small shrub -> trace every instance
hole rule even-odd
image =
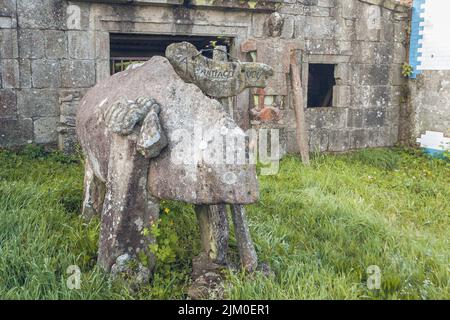
[[[150,245],[149,248],[152,253],[156,256],[157,263],[163,265],[174,263],[176,260],[179,246],[177,233],[174,225],[173,214],[169,208],[161,206],[160,218],[149,228],[144,228],[143,233],[144,236],[151,236],[156,239],[156,243]],[[140,260],[145,266],[145,257],[141,257]]]
[[[19,155],[24,156],[29,159],[44,159],[65,164],[79,163],[82,159],[81,153],[78,151],[73,155],[64,155],[61,151],[57,150],[47,150],[44,146],[40,145],[32,144],[27,144],[22,150],[17,153]],[[14,152],[8,152],[12,154]]]
[[[413,71],[413,67],[407,63],[405,62],[402,66],[402,74],[404,77],[408,77],[412,75]]]
[[[33,144],[29,144],[25,146],[20,153],[22,155],[30,159],[37,159],[45,157],[48,154],[42,146]]]
[[[62,152],[58,151],[53,151],[46,157],[50,160],[61,163],[66,164],[78,163],[80,160],[79,156],[77,155],[64,155]]]

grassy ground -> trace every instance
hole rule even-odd
[[[260,258],[270,265],[276,275],[267,278],[259,274],[230,273],[226,286],[229,299],[449,299],[450,166],[443,161],[431,160],[416,151],[379,149],[363,151],[346,155],[316,155],[310,167],[305,167],[294,157],[284,158],[278,175],[261,178],[261,200],[259,204],[247,207],[251,230]],[[121,281],[111,281],[95,265],[99,225],[98,220],[86,223],[78,216],[82,195],[82,164],[55,154],[46,154],[39,149],[31,147],[21,153],[0,152],[0,297],[24,299],[121,299],[184,298],[189,283],[190,259],[200,251],[197,226],[191,207],[178,203],[164,203],[162,216],[160,241],[168,240],[152,284],[134,293]],[[66,268],[71,265],[78,265],[82,271],[81,290],[69,290],[66,284]],[[369,290],[366,285],[367,267],[377,264],[381,271],[381,290]],[[232,239],[231,247],[232,257],[236,257],[236,248]]]

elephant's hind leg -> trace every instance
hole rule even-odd
[[[82,211],[82,215],[85,219],[89,220],[95,216],[100,216],[102,211],[103,204],[106,188],[105,184],[96,177],[88,160],[85,165],[84,188],[84,197]]]
[[[229,236],[229,228],[226,207],[223,203],[219,205],[196,205],[195,210],[199,224],[201,237],[202,246],[204,251],[213,262],[222,265],[227,265],[227,259]]]
[[[245,270],[250,272],[255,271],[258,265],[258,261],[256,252],[253,243],[251,239],[250,233],[247,222],[245,211],[245,207],[242,205],[231,205],[232,217],[235,231],[235,235],[239,253],[242,266]]]

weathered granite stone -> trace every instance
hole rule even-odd
[[[335,66],[335,75],[334,73],[336,84],[339,85],[346,85],[349,83],[350,79],[350,69],[348,64],[346,63],[340,63]]]
[[[390,135],[389,128],[385,127],[379,127],[381,128],[370,129],[372,130],[367,130],[366,134],[368,135],[367,146],[372,148],[385,146],[387,140],[386,136]]]
[[[92,87],[95,83],[95,60],[62,60],[61,65],[61,80],[63,88],[87,88]]]
[[[0,3],[0,16],[7,17],[11,17],[16,11],[16,1],[18,0],[1,0]]]
[[[158,199],[170,199],[199,204],[235,203],[239,204],[252,203],[258,199],[258,187],[254,165],[237,162],[215,162],[204,155],[215,151],[211,139],[225,135],[233,139],[246,137],[243,132],[226,113],[220,103],[205,96],[197,86],[186,83],[179,77],[167,59],[156,56],[146,63],[115,75],[91,89],[82,100],[77,115],[77,131],[81,145],[87,157],[87,173],[106,184],[106,193],[102,211],[102,226],[99,253],[99,263],[108,270],[118,256],[125,253],[134,255],[147,248],[152,239],[141,235],[142,229],[156,220],[159,214]],[[150,149],[157,144],[159,150],[164,145],[155,137],[163,133],[167,136],[168,146],[154,158],[156,152]],[[90,190],[93,179],[89,177],[85,183],[85,190]],[[182,155],[181,162],[179,156],[181,151],[190,152]],[[90,196],[86,193],[85,202],[89,203]],[[151,269],[153,259],[149,252]],[[223,180],[231,175],[234,179]],[[196,135],[203,130],[203,135]]]
[[[18,88],[19,86],[19,64],[17,59],[2,59],[0,60],[1,64],[0,66],[1,68],[1,72],[3,87],[6,88]]]
[[[274,12],[269,18],[267,22],[268,26],[268,32],[269,36],[273,37],[277,37],[281,35],[284,25],[285,21],[281,14],[277,12]]]
[[[112,267],[111,269],[111,273],[113,277],[119,275],[120,273],[127,272],[129,269],[132,262],[132,258],[129,254],[125,253],[117,258],[115,263]]]
[[[333,91],[333,99],[332,106],[335,107],[341,107],[345,108],[349,106],[351,97],[350,91],[351,91],[350,86],[343,86],[337,85],[339,86],[334,86]]]
[[[15,91],[10,89],[1,89],[0,92],[0,117],[12,116],[17,114],[17,99]]]
[[[245,88],[254,87],[265,87],[267,79],[274,74],[272,69],[269,65],[246,62],[227,62],[209,59],[205,57],[191,44],[186,42],[172,44],[166,48],[166,56],[169,60],[180,77],[185,81],[189,83],[195,83],[206,95],[218,98],[235,96],[242,92]]]
[[[355,149],[368,147],[368,135],[367,130],[362,129],[358,129],[356,130],[352,130],[350,133],[350,148]]]
[[[19,29],[18,34],[19,50],[20,58],[28,58],[39,59],[44,57],[45,53],[45,39],[43,30],[23,29]]]
[[[311,151],[316,152],[322,152],[327,151],[328,145],[328,131],[324,129],[314,129],[310,131],[308,135],[309,137],[309,146]]]
[[[149,158],[153,158],[157,156],[161,153],[161,150],[167,146],[167,139],[159,121],[158,112],[151,110],[147,115],[143,121],[138,141],[137,142],[137,149],[144,157]]]
[[[353,0],[341,0],[339,4],[341,8],[341,14],[343,18],[350,19],[356,19],[357,17],[357,3]]]
[[[60,68],[60,64],[59,60],[37,59],[39,60],[32,60],[31,64],[32,74],[32,83],[34,88],[56,88],[60,87],[61,81],[60,77],[61,75]]]
[[[386,115],[386,111],[383,109],[369,109],[365,111],[365,119],[364,123],[366,127],[379,127],[384,125]]]
[[[0,27],[0,58],[7,59],[17,58],[18,56],[18,46],[17,31],[14,29],[1,29]]]
[[[57,140],[57,130],[56,130],[59,117],[42,117],[34,120],[34,135],[36,143],[44,144],[55,143]]]
[[[347,108],[323,108],[326,110],[320,110],[317,108],[308,108],[305,114],[307,121],[310,125],[310,129],[319,128],[345,128],[347,121]]]
[[[348,150],[350,145],[349,136],[349,131],[343,130],[332,130],[329,132],[328,151],[337,152],[342,152]]]
[[[295,21],[294,16],[286,16],[284,20],[284,21],[280,37],[284,39],[290,39],[293,37],[294,33],[294,29]]]
[[[381,32],[383,26],[382,21],[381,7],[374,5],[368,5],[366,6],[360,6],[357,15],[361,18],[356,20],[357,25],[356,32],[356,36],[357,40],[378,41],[380,40]]]
[[[45,33],[45,49],[46,57],[50,59],[60,59],[67,58],[67,41],[66,32],[57,30],[46,30]]]
[[[32,142],[33,136],[33,124],[32,119],[20,119],[0,118],[0,147],[9,147],[17,145],[23,145]]]
[[[150,274],[149,269],[144,266],[128,254],[123,254],[117,258],[115,263],[111,268],[111,275],[113,279],[119,277],[127,280],[127,283],[131,290],[138,289],[140,285],[144,285],[149,283],[150,278]]]
[[[68,46],[69,56],[74,59],[95,59],[95,38],[93,32],[77,31],[68,31]]]
[[[350,128],[362,128],[363,126],[363,121],[364,117],[363,116],[363,110],[353,109],[349,109],[347,113],[347,127]]]
[[[76,135],[76,131],[74,127],[59,127],[57,128],[58,134],[58,147],[63,153],[67,155],[71,155],[75,153],[77,149],[76,148],[77,143],[78,141]]]
[[[17,3],[17,10],[19,18],[19,27],[24,28],[60,29],[64,28],[66,9],[66,2],[59,0],[19,0]]]
[[[109,78],[110,74],[110,61],[109,59],[107,60],[96,60],[96,81],[99,82]]]
[[[85,90],[65,90],[60,92],[59,100],[60,108],[60,114],[61,116],[70,117],[75,117],[79,103],[82,97],[85,94]],[[75,121],[73,121],[73,126],[75,126]]]
[[[390,76],[390,65],[386,64],[356,64],[353,68],[353,79],[352,85],[367,85],[371,86],[380,85],[388,85]]]
[[[389,105],[391,97],[391,92],[390,87],[386,86],[373,86],[372,88],[370,100],[369,102],[372,107],[382,108],[386,108]]]
[[[193,300],[218,299],[223,299],[224,292],[223,279],[224,266],[212,262],[206,253],[202,253],[196,257],[194,257],[192,265],[192,276],[193,282],[188,291],[188,296]]]
[[[31,88],[32,84],[32,80],[31,59],[19,59],[19,72],[20,88],[25,89]]]
[[[60,150],[67,154],[72,154],[75,152],[77,139],[76,137],[75,124],[76,111],[78,107],[80,101],[85,92],[84,90],[64,90],[59,92],[60,117],[59,122],[57,129],[58,135],[58,145]]]
[[[25,89],[17,92],[18,109],[20,114],[25,117],[34,117],[53,116],[57,116],[59,112],[58,109],[58,91],[51,89]]]

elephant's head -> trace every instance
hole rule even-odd
[[[195,84],[207,95],[214,98],[231,97],[237,95],[247,88],[257,87],[262,88],[266,86],[268,78],[273,75],[273,69],[268,65],[262,63],[233,61],[219,61],[210,59],[204,56],[191,44],[187,42],[182,42],[169,45],[166,50],[166,57],[170,62],[177,74],[186,82]]]
[[[161,126],[159,118],[160,106],[154,99],[145,97],[140,97],[134,101],[121,98],[105,111],[104,118],[108,128],[113,132],[123,136],[132,135],[137,135],[137,151],[147,158],[153,158],[159,155],[161,151],[168,143],[166,136]]]

